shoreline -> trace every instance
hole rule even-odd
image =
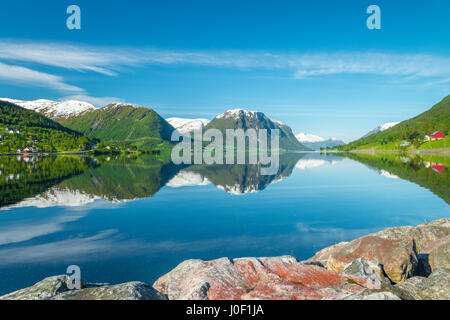
[[[0,158],[2,156],[27,156],[29,155],[34,156],[38,156],[42,153],[42,156],[50,156],[71,155],[84,155],[89,154],[93,156],[95,156],[94,152],[96,151],[94,150],[90,150],[86,151],[68,152],[59,152],[51,153],[47,152],[29,153],[31,152],[25,153],[18,153],[4,154],[0,154]],[[122,152],[113,153],[115,152],[111,152],[107,153],[100,153],[97,155],[108,155],[119,154]],[[136,152],[125,152],[123,153],[130,154],[136,154]]]
[[[446,148],[444,149],[432,149],[410,150],[403,151],[395,150],[373,150],[369,149],[359,150],[350,150],[346,151],[334,150],[323,150],[301,151],[296,151],[292,153],[347,153],[345,152],[355,153],[376,154],[383,153],[406,154],[419,154],[417,155],[426,154],[433,154],[446,156],[450,156],[450,148]],[[94,151],[89,149],[88,151],[66,152],[60,152],[50,153],[46,152],[32,153],[20,153],[0,154],[0,156],[36,155],[36,156],[40,154],[48,156],[49,155],[84,155]],[[104,154],[115,154],[113,153],[101,153]],[[132,151],[127,153],[133,153]]]
[[[417,155],[425,154],[423,155],[432,154],[447,156],[450,156],[450,148],[446,148],[444,149],[430,149],[408,150],[376,150],[368,149],[360,150],[338,151],[334,151],[337,152],[344,152],[342,153],[348,152],[355,153],[376,154],[384,153],[403,154],[419,154]]]
[[[56,155],[82,155],[89,152],[90,151],[79,151],[77,152],[72,152],[54,153],[43,152],[33,153],[29,152],[25,153],[18,153],[4,154],[0,154],[0,156],[22,156],[27,155],[38,156],[41,154],[43,155],[41,156]]]

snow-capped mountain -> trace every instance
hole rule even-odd
[[[231,109],[215,117],[206,127],[206,129],[217,129],[223,132],[227,129],[244,129],[242,130],[255,129],[257,130],[262,129],[268,130],[270,135],[270,130],[278,129],[280,134],[279,145],[281,149],[290,150],[310,150],[300,143],[295,137],[290,127],[278,121],[271,119],[261,112],[243,109]]]
[[[385,123],[377,127],[370,131],[365,135],[362,138],[367,137],[371,135],[388,129],[398,124],[400,122],[387,122],[389,123]]]
[[[306,146],[307,147],[314,150],[318,150],[321,148],[332,147],[345,144],[346,143],[341,140],[339,140],[335,138],[331,138],[327,139],[317,135],[305,133],[299,133],[295,135],[295,136],[299,142]]]
[[[115,102],[113,103],[107,104],[107,105],[98,109],[111,109],[121,107],[126,107],[139,108],[139,106],[133,104],[120,102]]]
[[[221,114],[216,116],[213,120],[222,119],[226,119],[243,120],[249,123],[257,124],[257,122],[266,121],[270,121],[273,125],[281,127],[289,127],[280,121],[272,119],[268,117],[263,113],[259,111],[243,109],[238,107],[237,109],[233,109],[227,110]]]
[[[6,98],[0,98],[0,99],[20,106],[26,109],[32,110],[38,112],[51,119],[56,120],[65,119],[76,116],[87,111],[96,110],[95,106],[89,103],[81,101],[75,100],[55,101],[53,100],[41,99],[30,101],[26,101],[14,99]]]
[[[205,127],[210,121],[210,120],[202,118],[194,119],[181,118],[175,117],[171,117],[173,118],[167,118],[166,121],[173,126],[176,130],[182,134],[186,134]]]
[[[237,109],[232,109],[228,110],[221,114],[215,117],[215,119],[227,118],[231,118],[238,119],[244,117],[250,119],[256,120],[256,119],[261,117],[265,117],[263,113],[261,112],[239,108]]]

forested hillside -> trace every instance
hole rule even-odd
[[[82,115],[61,121],[64,126],[80,132],[90,138],[96,138],[102,141],[119,141],[125,143],[132,143],[136,145],[157,145],[164,141],[170,141],[172,132],[175,131],[173,127],[153,110],[149,108],[123,104],[112,104],[101,108],[81,114]]]
[[[40,151],[51,152],[78,151],[89,149],[93,142],[80,133],[67,128],[56,122],[34,111],[25,109],[14,104],[4,101],[0,101],[0,153],[15,153],[18,148],[35,147]]]

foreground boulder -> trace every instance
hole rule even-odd
[[[396,240],[403,239],[403,240],[407,239],[414,240],[416,247],[418,253],[422,252],[427,246],[435,241],[450,235],[450,219],[446,218],[442,218],[430,222],[421,224],[415,227],[411,226],[395,227],[382,230],[373,234],[384,239]]]
[[[418,259],[414,247],[414,242],[411,240],[389,240],[374,236],[366,236],[341,245],[326,251],[320,251],[311,259],[320,261],[325,265],[327,269],[337,272],[342,272],[347,265],[356,259],[361,258],[378,261],[383,267],[384,271],[390,280],[397,283],[405,280],[409,277],[413,275],[418,263]]]
[[[67,286],[68,277],[64,275],[46,278],[30,287],[16,291],[0,297],[0,300],[167,300],[166,296],[158,292],[150,286],[142,282],[129,282],[115,285],[97,284],[88,284],[82,282],[81,289],[70,290]]]
[[[444,218],[414,227],[409,226],[403,227],[389,228],[370,235],[359,238],[349,242],[342,242],[338,244],[324,249],[320,251],[313,257],[308,260],[320,262],[328,269],[338,272],[342,272],[347,265],[356,259],[361,258],[378,261],[382,266],[384,272],[392,282],[397,283],[403,282],[408,278],[418,274],[419,270],[427,270],[429,254],[420,254],[434,243],[450,235],[450,219]],[[443,247],[440,252],[435,253],[440,257],[435,259],[440,266],[442,260],[448,259],[448,255],[445,254],[446,247]]]
[[[418,276],[410,278],[402,283],[394,285],[390,291],[393,293],[402,299],[409,300],[450,300],[450,273],[448,269],[437,269],[427,278]]]
[[[433,272],[438,269],[442,268],[446,269],[450,269],[450,236],[448,236],[437,240],[430,244],[423,250],[422,255],[428,258],[429,271]]]
[[[169,299],[184,300],[265,299],[342,299],[366,289],[366,280],[352,275],[342,275],[315,265],[307,265],[297,261],[294,257],[288,256],[266,258],[240,258],[232,260],[225,258],[210,261],[194,260],[188,260],[183,262],[170,272],[157,280],[153,285],[155,289],[168,295]]]

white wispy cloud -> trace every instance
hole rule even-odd
[[[435,80],[437,81],[432,81],[425,83],[425,86],[432,86],[442,84],[450,83],[450,78],[442,78],[444,79]]]
[[[450,72],[450,58],[432,55],[418,54],[395,54],[373,53],[329,53],[331,54],[308,55],[299,60],[298,70],[295,74],[296,78],[304,78],[309,76],[343,74],[366,74],[390,76],[400,76],[410,80],[426,77],[440,77],[447,76]]]
[[[22,220],[18,223],[14,223],[0,227],[0,246],[13,243],[24,242],[39,237],[58,232],[64,229],[64,225],[71,222],[76,221],[84,217],[88,213],[84,212],[64,212],[64,215],[59,215],[49,218],[44,218],[38,221]]]
[[[58,91],[67,92],[80,93],[85,91],[81,88],[65,83],[62,77],[55,75],[38,71],[24,67],[15,65],[11,65],[0,62],[0,80],[5,80],[11,82],[22,84],[31,85],[42,87],[49,87],[54,89]]]
[[[266,52],[218,51],[182,51],[164,50],[155,48],[109,47],[66,44],[62,43],[46,43],[30,41],[21,42],[8,40],[0,40],[0,59],[31,62],[58,67],[83,71],[92,71],[108,75],[114,75],[124,66],[135,66],[145,64],[186,64],[221,67],[279,69],[294,70],[297,78],[302,78],[306,76],[340,74],[345,73],[391,75],[399,75],[420,77],[447,76],[450,72],[450,57],[426,54],[405,54],[366,52],[316,53],[296,53],[287,54]]]
[[[120,50],[109,50],[106,48],[102,48],[91,46],[78,45],[54,43],[46,43],[30,41],[22,41],[0,40],[0,59],[30,62],[67,69],[82,71],[91,71],[111,76],[116,75],[115,69],[121,65],[135,65],[142,57],[137,56],[135,58],[132,53]]]
[[[294,78],[299,79],[305,79],[343,74],[376,75],[388,77],[398,80],[406,81],[426,79],[435,83],[445,83],[450,73],[450,57],[430,54],[411,54],[368,52],[356,52],[278,53],[259,51],[248,51],[166,50],[155,48],[117,47],[96,46],[50,42],[8,40],[0,39],[0,59],[9,63],[29,63],[85,72],[93,72],[109,76],[115,76],[125,69],[135,68],[147,65],[188,65],[208,67],[229,68],[251,70],[255,69],[270,70],[284,70]],[[61,77],[49,74],[41,74],[33,70],[24,68],[14,70],[21,71],[11,80],[18,81],[28,79],[29,83],[45,85],[61,91],[82,91],[82,89],[66,84]],[[0,78],[12,79],[7,68],[21,67],[2,64],[3,69]]]

